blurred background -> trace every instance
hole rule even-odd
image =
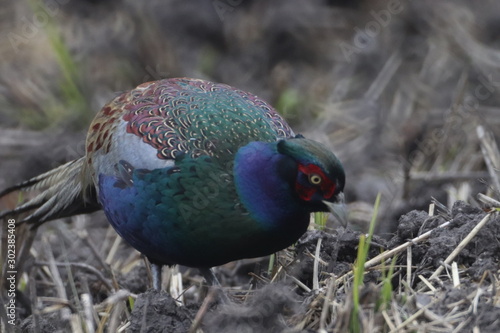
[[[432,196],[447,206],[458,198],[473,202],[476,192],[488,190],[490,181],[480,148],[475,127],[482,125],[499,139],[500,133],[500,4],[497,0],[469,1],[432,1],[254,0],[141,0],[20,0],[1,2],[0,19],[0,189],[83,155],[86,130],[95,113],[114,96],[143,82],[173,77],[195,77],[228,84],[253,93],[270,102],[289,122],[295,131],[330,146],[343,162],[347,173],[346,199],[349,203],[351,223],[361,230],[369,220],[376,194],[383,193],[378,233],[393,232],[401,214],[415,208],[428,209]],[[0,201],[0,209],[13,203]]]

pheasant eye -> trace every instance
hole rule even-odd
[[[322,181],[322,179],[320,175],[314,173],[309,175],[309,182],[314,185],[319,185]]]

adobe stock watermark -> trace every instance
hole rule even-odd
[[[43,29],[49,24],[50,20],[58,14],[60,10],[60,6],[66,4],[71,0],[48,0],[40,2],[39,9],[35,10],[32,16],[30,17],[23,16],[20,20],[21,22],[21,26],[18,32],[10,32],[7,34],[7,38],[11,46],[16,53],[19,52],[21,47],[35,38],[40,32]]]
[[[241,4],[242,4],[243,0],[214,0],[213,2],[212,0],[212,5],[215,10],[221,21],[224,21],[226,13],[231,13]]]
[[[354,27],[355,34],[351,43],[341,42],[339,46],[346,60],[350,63],[352,60],[352,56],[362,52],[362,50],[368,47],[381,32],[383,28],[386,28],[390,23],[394,16],[400,14],[404,8],[400,0],[392,0],[387,3],[387,8],[376,11],[371,9],[370,15],[374,18],[365,24],[364,29],[362,29],[358,26]]]
[[[166,71],[162,71],[159,64],[155,66],[157,67],[153,68],[151,66],[147,65],[145,68],[147,74],[143,77],[142,82],[156,81],[159,80],[164,79],[168,77],[170,73]]]
[[[7,266],[6,279],[7,299],[6,310],[8,319],[7,323],[10,325],[15,326],[16,318],[16,297],[15,299],[16,291],[16,276],[17,272],[16,267],[16,223],[15,219],[7,219]]]
[[[500,81],[494,79],[493,74],[488,76],[480,75],[477,79],[479,83],[474,87],[469,90],[468,94],[465,95],[462,102],[453,109],[451,107],[443,112],[443,126],[434,129],[418,144],[418,148],[411,153],[407,160],[401,159],[402,163],[409,167],[416,165],[421,165],[434,154],[438,151],[447,138],[448,133],[459,131],[463,131],[464,125],[472,122],[472,118],[479,118],[478,110],[480,106],[480,102],[484,102],[497,92],[500,85]],[[392,174],[385,174],[388,186],[391,189],[392,193],[396,193],[400,183],[403,181],[402,177],[398,177]],[[462,137],[467,140],[465,133]],[[395,199],[395,194],[392,199]]]
[[[463,125],[470,122],[471,117],[478,116],[479,103],[489,99],[496,91],[496,87],[500,86],[500,82],[493,80],[493,76],[491,74],[487,77],[482,75],[478,77],[479,84],[474,87],[464,98],[462,102],[455,109],[451,109],[446,110],[443,116],[444,123],[443,127],[453,130],[463,130]],[[418,149],[409,157],[408,163],[412,164],[424,162],[422,161],[436,151],[441,143],[446,139],[446,132],[441,128],[434,130],[429,137],[420,144]]]
[[[192,189],[192,195],[187,202],[179,202],[179,212],[183,219],[187,221],[192,218],[201,216],[204,210],[214,204],[214,203],[225,199],[225,197],[220,195],[225,191],[223,189],[230,185],[232,181],[232,176],[227,172],[219,173],[213,170],[204,175],[196,175],[205,180],[200,185]],[[225,165],[225,170],[232,170],[234,161],[230,161]]]

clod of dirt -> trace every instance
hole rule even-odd
[[[473,319],[466,326],[462,328],[462,332],[472,332],[474,327],[477,327],[481,333],[485,332],[492,333],[498,333],[500,325],[500,308],[499,308],[492,304],[490,300],[496,296],[488,292],[486,292],[479,297],[479,301],[475,306],[470,295],[477,295],[478,291],[478,286],[472,283],[471,285],[458,288],[447,286],[441,291],[443,294],[439,296],[440,300],[436,305],[430,308],[430,310],[439,315],[445,316],[450,313],[450,304],[455,304],[454,311],[457,313],[462,311],[466,311],[473,306],[477,307]]]
[[[147,284],[144,283],[144,279],[147,275],[147,268],[143,265],[138,266],[134,267],[131,271],[126,274],[120,274],[119,281],[122,287],[123,288],[128,290],[133,293],[137,294],[144,293],[147,288]]]
[[[390,248],[394,247],[407,240],[416,237],[429,230],[434,229],[429,238],[426,242],[416,244],[412,246],[412,262],[417,265],[419,274],[428,275],[432,274],[470,232],[485,215],[482,210],[469,205],[462,201],[458,201],[452,206],[450,223],[444,228],[435,228],[445,222],[445,218],[437,216],[429,217],[424,211],[411,211],[400,218],[397,234],[388,242]],[[475,280],[480,279],[487,270],[495,271],[500,259],[500,217],[492,217],[488,222],[457,256],[454,260],[460,265],[466,265],[468,274]],[[398,260],[402,263],[406,262],[406,256],[403,252]]]
[[[495,273],[499,266],[498,261],[499,263],[498,252],[495,258],[495,255],[489,251],[487,251],[480,254],[475,261],[466,271],[469,276],[474,280],[480,280],[487,271]]]
[[[328,267],[322,269],[322,271],[340,276],[346,273],[352,269],[352,265],[355,261],[357,256],[357,250],[359,243],[359,238],[362,233],[346,228],[333,233],[315,230],[309,231],[301,237],[297,243],[295,250],[297,254],[297,259],[292,269],[292,274],[308,286],[312,287],[314,261],[313,257],[318,243],[318,239],[322,238],[320,256],[323,261],[328,263]],[[380,253],[380,247],[385,248],[386,241],[374,234],[368,257],[372,258]]]
[[[415,237],[427,231],[435,228],[439,225],[445,222],[444,218],[440,216],[434,216],[430,217],[426,211],[413,210],[399,218],[397,230],[397,235],[402,241],[406,241]]]
[[[452,211],[452,219],[449,226],[445,228],[436,229],[432,234],[429,240],[429,247],[425,256],[424,261],[431,262],[436,269],[441,263],[458,245],[470,232],[485,215],[483,211],[477,208],[471,206],[461,201],[457,201],[453,206]],[[460,253],[454,260],[459,264],[473,265],[482,253],[498,254],[500,250],[500,245],[498,241],[498,235],[500,235],[500,219],[496,218],[489,221],[470,242]]]
[[[468,204],[463,201],[456,201],[453,205],[451,210],[452,218],[457,218],[457,217],[465,215],[466,216],[470,219],[471,218],[476,218],[478,214],[479,215],[484,215],[485,213],[480,209],[476,207],[474,207]]]
[[[37,332],[42,333],[56,333],[71,332],[71,326],[69,320],[62,320],[60,311],[55,311],[50,313],[42,315],[38,315],[36,318],[32,315],[25,319],[20,326],[21,332],[26,333],[33,333]]]
[[[414,210],[400,217],[398,221],[397,235],[402,240],[414,238],[419,232],[424,222],[430,216],[426,212],[422,211]]]
[[[229,304],[222,307],[220,311],[209,314],[203,326],[204,332],[209,333],[260,332],[258,333],[265,333],[290,332],[284,318],[294,314],[298,312],[300,307],[297,296],[291,287],[278,284],[270,284],[255,293],[252,297],[248,299],[248,304]]]
[[[130,325],[127,331],[129,333],[141,332],[154,333],[166,332],[173,333],[184,333],[188,331],[194,318],[194,314],[189,311],[189,309],[183,306],[178,306],[173,298],[165,292],[159,292],[155,290],[149,290],[144,293],[139,295],[135,303],[134,308],[131,314]]]

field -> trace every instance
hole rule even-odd
[[[87,126],[101,106],[119,93],[147,81],[173,77],[195,77],[223,83],[249,91],[270,102],[284,116],[297,133],[326,144],[342,161],[347,172],[346,195],[349,211],[349,226],[341,226],[330,216],[314,215],[308,232],[294,246],[270,257],[240,260],[214,269],[231,303],[220,304],[216,290],[208,290],[196,269],[182,267],[164,268],[163,293],[151,290],[151,273],[143,257],[120,239],[100,212],[49,222],[34,230],[25,225],[16,225],[16,299],[15,325],[10,324],[9,309],[0,308],[1,332],[12,332],[476,332],[500,332],[500,154],[497,145],[500,138],[500,44],[499,34],[500,4],[496,1],[433,1],[263,1],[259,0],[183,1],[26,0],[5,3],[0,10],[0,65],[0,190],[84,155]],[[4,220],[0,234],[2,304],[10,301],[7,259],[8,220]],[[31,194],[14,193],[0,200],[0,210],[9,209]]]

